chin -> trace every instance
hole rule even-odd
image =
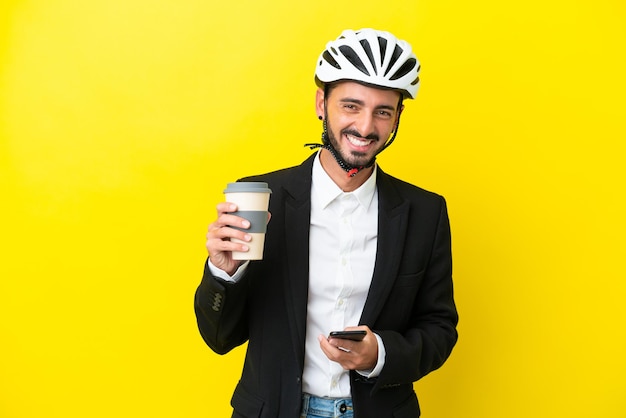
[[[375,155],[375,153],[366,153],[350,150],[350,151],[342,153],[342,156],[346,161],[355,166],[367,164]]]
[[[371,161],[371,158],[367,158],[363,157],[357,158],[352,157],[347,159],[345,158],[343,159],[351,165],[357,167],[363,166],[367,164]]]

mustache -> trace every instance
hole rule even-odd
[[[366,136],[362,136],[358,131],[351,129],[344,129],[346,130],[342,130],[342,134],[348,135],[369,140],[373,140],[378,141],[380,137],[376,134],[372,133]]]

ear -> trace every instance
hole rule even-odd
[[[318,88],[315,99],[316,111],[317,116],[323,118],[325,114],[325,104],[324,100],[325,98],[324,94],[324,90],[320,88]]]

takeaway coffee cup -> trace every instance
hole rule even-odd
[[[261,182],[237,182],[233,183],[228,183],[227,187],[224,191],[226,201],[234,203],[238,206],[238,211],[232,213],[248,220],[251,224],[249,229],[233,228],[243,230],[250,234],[252,238],[250,242],[244,242],[236,239],[232,239],[233,242],[237,242],[245,244],[249,247],[249,251],[245,252],[234,251],[232,254],[234,260],[259,260],[263,258],[263,253],[268,214],[269,199],[271,192],[267,183]]]

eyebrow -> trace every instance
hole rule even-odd
[[[362,106],[366,105],[365,104],[365,102],[361,100],[353,98],[347,97],[339,100],[340,102],[345,103],[353,103]],[[393,106],[384,104],[382,105],[376,106],[376,109],[383,110],[389,110],[395,112],[397,107]]]

